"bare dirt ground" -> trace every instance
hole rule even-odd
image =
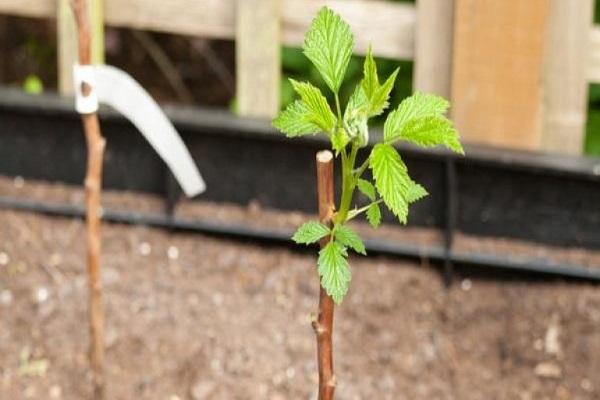
[[[109,400],[152,399],[313,399],[316,380],[315,347],[309,317],[316,307],[317,285],[314,257],[286,249],[217,239],[202,235],[178,234],[151,228],[104,224],[103,275],[107,313],[107,372]],[[446,291],[437,271],[429,266],[376,257],[352,259],[353,279],[348,297],[337,312],[335,338],[338,399],[600,399],[600,288],[580,283],[466,276]],[[87,298],[82,221],[0,210],[0,399],[88,399],[90,388],[86,357],[88,336],[86,314]]]

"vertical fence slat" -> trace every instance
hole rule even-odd
[[[590,43],[590,34],[592,30],[593,0],[550,0],[550,8],[546,36],[543,84],[544,88],[544,108],[542,139],[542,149],[551,152],[574,154],[582,154],[583,148],[587,110],[588,88],[587,79]]]
[[[451,86],[451,73],[453,38],[454,0],[417,0],[416,44],[415,54],[414,86],[414,90],[437,94],[449,98]]]
[[[89,7],[92,37],[91,47],[93,63],[102,64],[105,62],[105,46],[104,23],[104,0],[89,0]]]
[[[73,16],[70,7],[70,0],[59,0],[57,3],[57,26],[58,60],[58,89],[60,94],[65,95],[73,95],[73,89],[72,68],[74,63],[77,59],[77,35]],[[103,0],[90,0],[88,10],[90,14],[90,24],[92,32],[92,63],[104,63],[104,34],[103,11]]]
[[[456,0],[452,77],[452,116],[463,137],[468,141],[491,145],[521,149],[537,150],[541,147],[544,43],[549,4],[549,0]]]
[[[58,72],[58,89],[60,94],[65,95],[73,95],[73,90],[72,67],[77,57],[76,53],[77,49],[76,37],[77,38],[74,20],[70,7],[70,0],[59,0],[57,4],[57,30],[58,64],[57,68]]]
[[[281,37],[280,0],[238,0],[236,10],[236,75],[238,111],[241,115],[254,117],[269,118],[275,116],[279,108],[280,101],[279,97],[281,73],[280,50]]]

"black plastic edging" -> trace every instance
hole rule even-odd
[[[576,279],[600,283],[600,271],[576,265],[546,264],[538,261],[521,258],[500,257],[474,253],[461,253],[450,252],[440,246],[432,246],[422,247],[377,239],[369,239],[364,242],[368,252],[384,255],[421,259],[427,259],[438,262],[492,268],[509,271],[534,273],[565,278]],[[148,213],[140,213],[109,210],[103,210],[103,220],[108,222],[130,224],[137,224],[169,229],[217,235],[237,239],[242,239],[266,242],[270,244],[291,245],[290,239],[292,232],[283,230],[267,230],[254,228],[243,224],[223,224],[200,219],[192,219],[176,217],[172,217],[166,214]],[[39,213],[54,216],[78,218],[84,218],[85,213],[82,207],[64,204],[34,201],[7,197],[0,197],[0,208]]]
[[[398,148],[414,179],[423,184],[431,195],[411,207],[409,225],[443,230],[446,234],[446,250],[450,249],[454,230],[479,236],[515,238],[550,245],[600,249],[600,159],[551,155],[467,146],[464,158],[443,151],[422,149],[404,145]],[[314,154],[328,144],[319,136],[290,140],[276,133],[267,122],[237,117],[223,111],[186,107],[166,107],[167,113],[180,131],[207,183],[208,190],[202,196],[203,200],[238,204],[244,206],[252,202],[266,209],[312,211],[316,209]],[[85,145],[78,115],[73,110],[72,101],[49,94],[37,97],[0,89],[0,174],[77,185],[82,184],[86,158]],[[101,114],[103,131],[108,140],[103,181],[103,188],[143,192],[166,196],[166,210],[175,209],[178,190],[164,164],[132,125],[110,110],[103,110]],[[376,138],[381,133],[374,129],[370,138]],[[387,213],[383,218],[390,222],[395,218]],[[451,277],[451,264],[446,269]]]

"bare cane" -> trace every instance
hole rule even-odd
[[[81,116],[86,140],[88,157],[87,162],[87,170],[85,180],[87,261],[89,294],[90,361],[93,377],[93,399],[100,400],[105,399],[105,390],[103,366],[104,362],[104,309],[102,295],[102,288],[100,262],[99,258],[101,246],[100,223],[100,201],[102,178],[103,157],[106,142],[101,133],[97,112],[86,113]],[[72,0],[71,5],[75,16],[78,33],[78,57],[80,65],[89,65],[91,61],[91,36],[86,5],[86,0]],[[83,96],[89,95],[92,89],[86,83],[82,83],[82,87],[74,90],[81,90]]]
[[[313,321],[313,327],[316,335],[317,343],[317,356],[319,376],[319,400],[332,400],[334,395],[336,384],[335,376],[333,370],[333,351],[332,340],[334,309],[334,302],[331,296],[329,296],[321,284],[319,284],[320,289],[318,314],[317,319]],[[330,151],[325,150],[318,153],[316,157],[319,216],[321,222],[327,225],[331,225],[331,219],[335,210],[334,200],[333,155]],[[324,247],[329,241],[329,236],[321,240],[321,247]]]

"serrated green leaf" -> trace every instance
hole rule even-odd
[[[350,139],[347,134],[345,129],[339,127],[331,137],[331,141],[332,147],[335,151],[337,156],[342,149],[346,147],[346,146],[350,141]]]
[[[352,249],[359,254],[366,255],[366,250],[363,242],[359,235],[346,225],[339,225],[335,231],[335,240],[344,246]]]
[[[321,239],[325,237],[330,233],[330,229],[325,225],[317,221],[309,221],[300,226],[294,235],[293,234],[292,240],[298,244],[311,244],[317,242]]]
[[[450,105],[447,100],[438,96],[418,92],[402,101],[396,110],[389,113],[384,125],[384,138],[387,143],[398,139],[406,125],[409,121],[429,117],[442,117]]]
[[[379,115],[389,106],[389,102],[388,102],[390,94],[394,86],[395,80],[399,72],[399,68],[397,68],[388,78],[373,94],[370,98],[369,115],[370,117]]]
[[[361,82],[361,86],[367,99],[368,107],[367,106],[368,112],[367,113],[369,117],[380,115],[389,104],[388,102],[389,96],[394,85],[396,77],[399,71],[398,67],[388,78],[383,85],[380,86],[376,64],[372,54],[371,45],[369,47],[363,68],[364,79]]]
[[[380,225],[381,221],[381,212],[380,208],[378,204],[373,204],[367,209],[366,216],[366,217],[369,223],[375,228],[376,228]]]
[[[425,188],[421,185],[413,181],[411,181],[410,187],[407,194],[407,200],[409,203],[413,203],[425,197],[429,194]]]
[[[368,181],[363,179],[358,179],[357,184],[359,191],[372,201],[375,201],[376,197],[375,187]]]
[[[351,274],[347,260],[347,253],[344,247],[336,241],[331,241],[319,252],[318,265],[318,272],[321,277],[321,284],[331,298],[339,305],[347,292],[349,283],[351,278]]]
[[[339,16],[327,7],[321,8],[311,25],[305,37],[303,46],[304,54],[310,59],[322,76],[327,85],[334,93],[338,93],[351,57],[353,49],[353,36],[347,23],[342,20]]]
[[[318,88],[307,82],[300,82],[290,79],[295,91],[300,95],[303,103],[308,111],[307,120],[312,123],[318,126],[325,132],[329,134],[331,133],[336,125],[337,119],[331,109],[326,99]]]
[[[375,92],[380,86],[378,76],[377,67],[375,61],[373,57],[371,45],[369,45],[367,53],[363,67],[363,74],[364,76],[361,85],[367,97],[367,98],[371,98]]]
[[[350,97],[347,104],[344,114],[344,121],[346,122],[352,119],[362,116],[366,116],[368,109],[368,98],[364,90],[361,85],[357,85],[353,93]]]
[[[444,117],[425,117],[407,122],[404,128],[401,132],[399,138],[423,147],[432,147],[442,145],[455,152],[461,154],[465,154],[460,142],[457,132],[450,121]]]
[[[407,194],[410,187],[411,180],[407,172],[407,169],[396,150],[390,145],[379,143],[373,149],[370,158],[370,168],[372,169],[375,185],[384,202],[394,215],[396,215],[402,223],[407,223],[408,207]]]
[[[321,128],[310,121],[310,113],[303,102],[301,100],[297,100],[291,104],[276,117],[273,121],[273,126],[289,137],[296,137],[311,134],[315,134],[321,131]]]

